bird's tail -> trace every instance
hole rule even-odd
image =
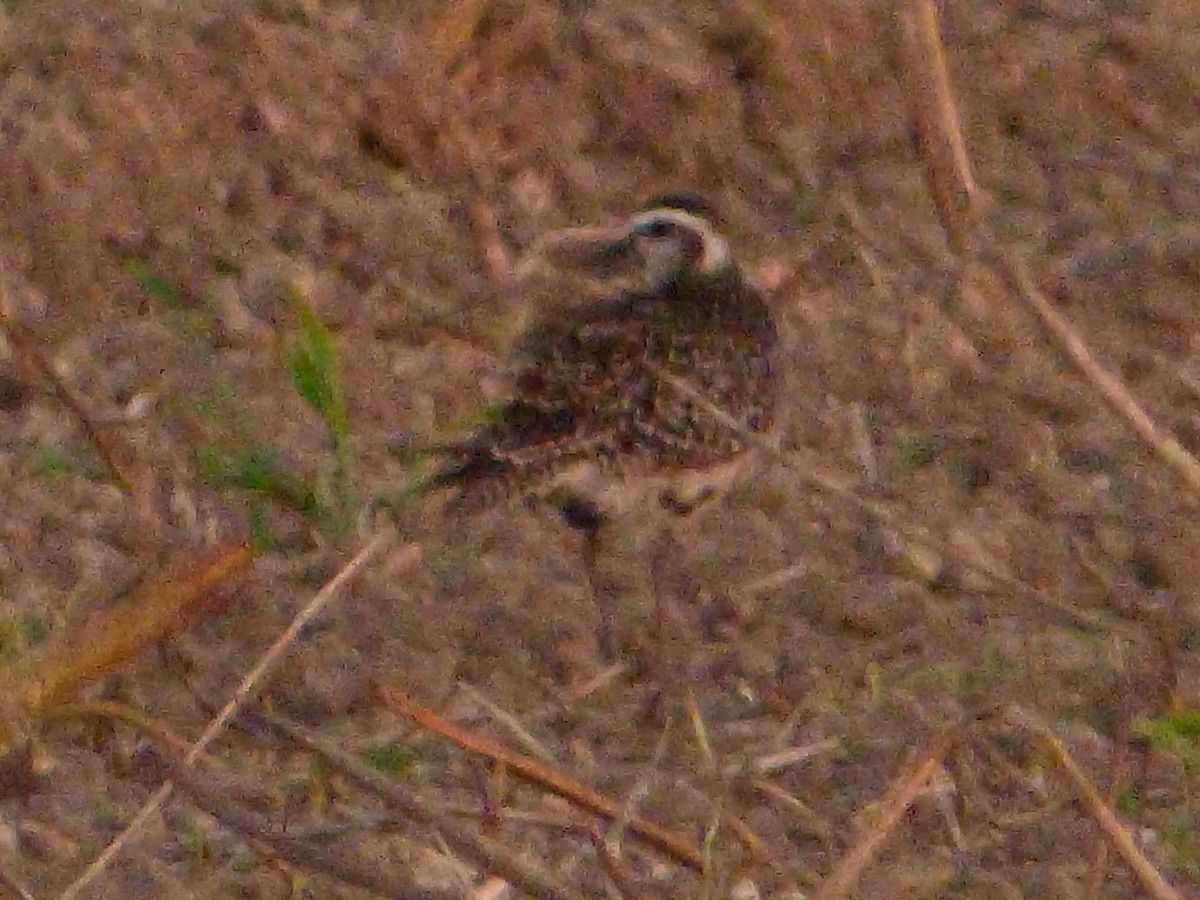
[[[429,475],[421,479],[417,487],[422,494],[441,489],[455,489],[466,492],[474,485],[497,479],[502,479],[508,469],[512,468],[511,464],[482,449],[468,449],[459,459],[446,463]],[[461,453],[463,448],[455,448]]]
[[[460,511],[486,506],[507,493],[517,473],[517,466],[497,456],[484,447],[467,445],[449,445],[436,448],[434,452],[445,461],[433,471],[410,482],[404,493],[411,498],[444,491],[452,493],[451,508]]]

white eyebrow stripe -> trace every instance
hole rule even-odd
[[[714,228],[708,220],[682,210],[667,208],[648,210],[635,216],[629,222],[629,232],[659,222],[670,222],[691,231],[700,237],[703,250],[699,268],[701,272],[710,273],[729,266],[731,262],[731,253],[728,243]]]

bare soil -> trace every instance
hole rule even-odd
[[[577,537],[547,512],[516,503],[455,520],[430,501],[401,509],[402,538],[423,548],[415,571],[375,564],[295,646],[265,691],[267,703],[355,754],[397,742],[411,755],[398,779],[432,801],[509,813],[479,827],[589,896],[604,896],[605,874],[592,843],[562,821],[594,822],[526,786],[500,790],[478,760],[383,708],[371,686],[387,683],[472,730],[548,760],[711,853],[702,876],[626,838],[620,865],[642,896],[811,896],[872,828],[883,797],[951,728],[955,747],[874,856],[853,897],[1148,897],[1042,741],[1007,719],[973,717],[1018,707],[1047,721],[1155,868],[1185,896],[1200,896],[1197,747],[1186,713],[1198,705],[1196,492],[1110,407],[1031,314],[999,252],[1016,254],[1101,363],[1188,452],[1200,452],[1200,4],[1184,2],[943,3],[940,31],[979,195],[979,227],[953,247],[930,193],[929,156],[913,130],[914,84],[903,76],[902,18],[888,2],[459,3],[9,1],[0,6],[0,271],[7,286],[5,317],[31,331],[62,382],[85,398],[135,485],[123,490],[70,405],[14,342],[0,340],[0,671],[54,645],[162,564],[250,534],[267,545],[246,576],[223,588],[226,605],[159,650],[148,649],[85,695],[121,700],[190,741],[306,599],[362,545],[354,514],[371,496],[402,487],[418,464],[413,449],[465,423],[499,389],[498,343],[524,301],[510,273],[541,233],[568,225],[613,222],[662,189],[693,188],[712,198],[746,271],[767,288],[788,331],[788,458],[687,527],[681,564],[697,581],[668,640],[657,633],[648,564],[655,522],[625,522],[615,557],[629,577],[618,620],[624,668],[591,693],[576,689],[606,669]],[[153,789],[134,752],[145,731],[13,722],[5,740],[34,733],[43,789],[0,802],[0,872],[38,897],[57,896],[125,825]],[[85,894],[91,897],[369,897],[320,873],[304,880],[180,796]],[[377,813],[374,803],[263,735],[231,732],[204,767],[232,799],[266,789],[268,821],[297,831]],[[329,433],[288,372],[301,327],[288,296],[299,296],[335,338],[352,439],[350,484],[336,480]],[[479,873],[450,860],[432,828],[395,822],[356,829],[331,844],[376,868],[403,871],[446,896],[464,895]],[[322,506],[247,488],[246,459],[288,474]],[[753,761],[811,744],[812,752],[756,774]]]

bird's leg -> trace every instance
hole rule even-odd
[[[603,572],[599,562],[602,541],[600,528],[584,532],[583,556],[588,580],[599,616],[599,623],[597,633],[597,641],[601,654],[607,662],[614,662],[618,654],[615,625],[617,610],[617,588]]]
[[[684,607],[697,601],[699,593],[699,584],[684,565],[681,547],[671,524],[665,524],[650,548],[650,583],[655,609],[653,639],[658,651],[655,655],[652,676],[656,682],[657,692],[652,712],[658,719],[665,715],[665,702],[677,694],[675,688],[685,685],[683,651],[686,640]]]
[[[599,615],[597,642],[602,655],[610,662],[616,659],[617,653],[615,625],[618,589],[600,564],[603,548],[603,539],[608,520],[595,502],[580,495],[568,492],[557,499],[556,504],[566,524],[582,534],[582,554],[585,571]]]

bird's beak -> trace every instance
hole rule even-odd
[[[544,237],[521,265],[521,270],[530,271],[545,266],[553,269],[579,272],[597,276],[608,274],[613,268],[628,262],[634,243],[628,231],[623,228],[604,228],[580,227],[551,232]]]

